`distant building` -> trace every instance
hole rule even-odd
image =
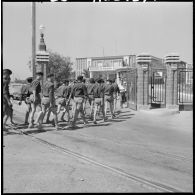
[[[76,72],[76,77],[83,74],[83,71],[84,69],[88,69],[87,58],[76,58],[76,67],[75,74]]]
[[[116,80],[119,81],[119,78],[123,76],[123,73],[125,73],[129,67],[135,67],[136,65],[136,56],[134,55],[121,55],[119,56],[108,56],[100,57],[80,58],[76,58],[76,74],[77,76],[83,73],[83,70],[86,69],[90,71],[90,78],[101,78],[105,79],[112,78],[118,79]]]

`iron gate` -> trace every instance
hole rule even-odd
[[[137,110],[137,69],[135,68],[130,69],[127,73],[127,103],[129,108],[135,110]]]
[[[192,104],[193,102],[193,70],[191,69],[178,69],[178,100],[178,104],[181,105],[188,104]]]
[[[151,107],[165,107],[166,105],[166,69],[151,69],[150,73],[149,90],[149,96]]]

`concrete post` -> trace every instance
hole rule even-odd
[[[137,110],[142,110],[142,109],[146,110],[150,108],[150,105],[148,103],[148,95],[149,97],[148,90],[148,76],[149,72],[148,71],[149,63],[138,63],[137,66],[137,72],[138,76],[137,81]]]
[[[175,108],[179,109],[177,97],[178,96],[177,85],[178,81],[177,80],[177,68],[179,60],[179,56],[175,54],[170,54],[172,55],[167,55],[165,58],[165,62],[167,70],[166,90],[166,108]]]
[[[149,88],[148,90],[149,82],[149,67],[151,64],[151,56],[148,54],[140,54],[136,56],[136,60],[137,74],[138,75],[137,82],[137,110],[144,109],[148,109],[150,108],[149,99]]]
[[[177,64],[175,63],[167,63],[166,65],[167,69],[167,73],[166,88],[166,108],[178,108],[177,95],[177,67],[176,69]]]

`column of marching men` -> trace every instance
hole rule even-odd
[[[42,85],[43,73],[37,72],[34,81],[32,77],[26,78],[26,85],[23,85],[21,91],[22,96],[19,105],[21,105],[22,101],[26,103],[26,108],[24,120],[29,129],[35,127],[41,130],[44,118],[46,117],[46,123],[53,125],[57,131],[59,128],[58,121],[62,121],[66,122],[68,126],[64,127],[75,128],[78,119],[79,113],[82,120],[83,120],[84,126],[88,124],[87,115],[87,108],[89,109],[89,120],[92,120],[94,124],[97,124],[97,115],[103,114],[102,115],[103,122],[108,119],[107,114],[108,107],[109,108],[112,119],[116,117],[116,107],[117,101],[120,96],[120,91],[118,86],[114,78],[114,80],[107,79],[106,81],[100,78],[97,79],[91,78],[87,81],[82,76],[78,76],[76,80],[62,80],[61,85],[56,88],[54,84],[54,74],[47,74],[47,79]],[[8,118],[10,118],[11,124],[16,125],[13,121],[13,111],[11,99],[9,92],[10,75],[12,74],[12,71],[8,69],[3,69],[3,127],[6,131],[6,125]],[[35,117],[35,113],[38,107],[42,108],[37,113],[36,119]],[[51,113],[53,120],[49,121]],[[67,121],[65,119],[65,115],[67,115]],[[90,107],[86,107],[88,103]]]

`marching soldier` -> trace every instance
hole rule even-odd
[[[56,130],[58,130],[58,126],[57,115],[55,104],[54,91],[54,82],[53,84],[54,78],[54,74],[51,74],[47,75],[47,81],[43,84],[42,89],[41,109],[41,110],[38,115],[37,120],[38,124],[38,128],[41,128],[42,126],[43,120],[47,110],[51,110],[51,111],[53,114]]]
[[[10,121],[12,125],[16,125],[15,124],[13,121],[13,111],[12,104],[10,100],[9,85],[9,84],[11,80],[10,76],[12,73],[13,72],[9,69],[4,69],[3,72],[3,129],[6,130],[5,124],[6,125],[8,118],[10,118]]]
[[[113,102],[113,113],[115,113],[116,109],[117,100],[120,95],[120,92],[118,84],[114,81],[116,80],[114,78],[112,81],[112,84],[114,88],[113,99],[114,99]]]
[[[96,123],[97,125],[96,118],[97,111],[101,110],[103,115],[103,119],[104,121],[106,120],[105,116],[104,107],[104,90],[102,84],[102,79],[97,79],[96,82],[96,84],[93,89],[94,97],[94,104],[95,106],[94,111],[94,115],[93,122],[95,125]]]
[[[94,78],[90,78],[89,81],[89,83],[85,86],[87,87],[88,99],[90,106],[90,117],[93,118],[92,114],[94,105],[94,94],[93,90],[95,86],[95,82]]]
[[[56,104],[58,108],[57,110],[57,114],[59,114],[62,106],[64,107],[64,110],[61,117],[61,120],[64,121],[64,116],[67,111],[68,117],[68,122],[70,122],[69,107],[69,101],[68,101],[71,91],[71,89],[69,85],[69,80],[64,80],[62,85],[56,90],[56,96],[57,96],[56,100]]]
[[[71,127],[74,128],[79,114],[80,113],[82,120],[83,118],[84,124],[87,124],[88,123],[85,118],[83,107],[84,98],[88,97],[87,90],[87,89],[84,83],[82,83],[83,79],[83,76],[78,76],[77,79],[77,83],[75,83],[72,89],[72,92],[74,99],[73,117],[73,121]]]
[[[29,115],[31,111],[31,104],[29,99],[30,97],[30,90],[31,84],[33,80],[33,78],[32,77],[28,77],[26,80],[27,84],[22,86],[21,91],[22,97],[20,102],[19,103],[20,106],[23,100],[25,102],[27,107],[26,109],[25,116],[25,120],[24,124],[28,124],[28,121]]]
[[[113,99],[114,87],[112,85],[112,81],[109,79],[108,79],[106,84],[104,84],[104,101],[105,105],[104,103],[105,107],[105,118],[107,114],[107,108],[109,103],[110,111],[113,119],[115,116],[113,112],[113,105],[114,97]]]
[[[29,100],[30,100],[31,110],[29,117],[29,124],[28,128],[32,128],[34,126],[33,124],[35,111],[36,111],[37,106],[41,106],[41,95],[40,97],[41,89],[41,85],[40,81],[41,81],[43,77],[43,73],[41,72],[37,72],[36,75],[36,79],[32,81],[30,89],[30,93],[31,93]],[[36,122],[34,123],[37,123],[37,119]]]

